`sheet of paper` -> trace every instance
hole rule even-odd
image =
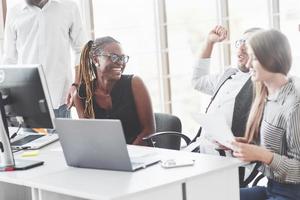
[[[205,132],[205,138],[206,136],[209,140],[216,141],[222,145],[231,149],[233,149],[231,142],[234,141],[234,136],[231,130],[227,124],[226,121],[225,117],[223,115],[215,114],[198,114],[196,117],[199,124],[201,125]]]

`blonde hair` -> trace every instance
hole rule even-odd
[[[273,29],[269,30],[257,32],[253,37],[250,38],[249,43],[253,51],[255,56],[261,65],[264,69],[270,72],[283,74],[287,75],[291,67],[292,59],[290,46],[288,40],[285,35],[278,31]],[[268,91],[266,87],[263,82],[255,82],[255,98],[251,108],[246,127],[245,138],[249,143],[253,141],[258,139],[259,135],[260,124],[262,119],[265,101],[268,95]]]
[[[261,82],[256,82],[255,85],[254,89],[255,97],[250,110],[246,127],[245,137],[246,139],[249,143],[258,139],[259,133],[260,123],[263,115],[264,105],[265,100],[268,94],[268,92],[266,86]]]

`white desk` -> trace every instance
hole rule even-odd
[[[239,200],[238,166],[242,163],[235,159],[204,155],[200,154],[150,148],[130,146],[130,148],[141,148],[148,151],[155,151],[166,157],[175,157],[179,156],[190,157],[196,160],[195,165],[193,166],[169,169],[164,169],[158,164],[149,167],[135,172],[124,172],[104,170],[96,170],[67,167],[62,152],[58,150],[61,146],[57,142],[40,150],[39,156],[30,159],[46,161],[44,165],[39,167],[24,171],[4,172],[0,172],[0,199],[7,200],[29,199],[38,200],[58,199],[62,200],[77,199],[121,200],[151,200],[168,199],[177,200],[222,199]],[[20,153],[16,153],[15,157],[20,157]]]

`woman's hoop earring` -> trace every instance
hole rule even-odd
[[[95,66],[98,67],[99,67],[99,63],[95,63]]]

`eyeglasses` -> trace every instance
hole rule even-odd
[[[235,42],[235,47],[238,48],[239,48],[246,43],[246,39],[240,39]]]
[[[126,64],[128,62],[129,58],[129,56],[125,55],[119,55],[111,53],[112,54],[101,54],[98,56],[105,56],[110,58],[110,59],[113,63],[117,63]]]

